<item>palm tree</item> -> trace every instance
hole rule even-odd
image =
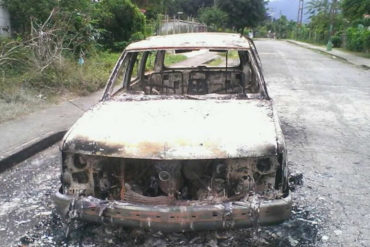
[[[312,0],[307,3],[306,8],[307,9],[306,13],[310,15],[309,16],[310,18],[320,13],[328,14],[329,12],[330,5],[329,0]]]

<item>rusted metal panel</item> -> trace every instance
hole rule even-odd
[[[172,100],[128,101],[124,102],[111,100],[102,102],[84,115],[66,135],[62,149],[67,152],[126,158],[181,160],[251,157],[256,157],[276,155],[277,145],[277,138],[271,102],[266,100]]]
[[[129,227],[137,227],[154,230],[171,231],[191,231],[236,228],[250,226],[257,223],[265,225],[278,223],[290,217],[292,202],[290,195],[284,198],[271,201],[265,200],[250,201],[207,205],[167,206],[156,206],[138,205],[116,201],[105,201],[90,197],[79,199],[58,193],[54,197],[56,203],[57,209],[62,215],[66,215],[70,210],[75,210],[80,217],[87,220],[98,222],[106,222],[118,224]]]
[[[203,48],[222,49],[236,49],[241,50],[250,49],[250,46],[248,40],[239,34],[221,33],[188,33],[186,34],[180,34],[160,36],[153,36],[145,40],[134,43],[129,45],[126,49],[128,51],[151,50],[183,49],[199,49]]]
[[[60,193],[56,194],[55,201],[58,209],[65,218],[76,216],[90,221],[117,223],[125,226],[168,231],[219,229],[249,226],[253,224],[268,224],[277,223],[288,218],[291,210],[291,200],[287,186],[286,153],[284,139],[273,104],[267,93],[258,56],[252,41],[235,34],[199,33],[153,37],[130,45],[121,56],[109,81],[102,101],[83,115],[67,133],[62,143],[63,162]],[[145,54],[141,63],[141,75],[127,86],[138,50],[158,50],[156,68],[163,70],[164,49],[204,49],[235,49],[239,51],[241,67],[206,70],[201,66],[188,69],[176,68],[181,71],[154,72],[157,78],[144,74]],[[119,66],[128,58],[127,76],[117,81],[125,86],[111,95],[113,82],[119,77]],[[167,79],[161,77],[166,72]]]

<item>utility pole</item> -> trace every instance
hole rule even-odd
[[[298,14],[297,21],[297,25],[301,26],[302,25],[303,13],[304,4],[304,0],[299,0]]]
[[[299,31],[302,24],[303,15],[304,1],[305,0],[299,0],[298,12],[297,19],[297,33],[296,38],[298,38]]]
[[[329,33],[327,47],[327,51],[328,51],[332,50],[333,44],[331,40],[331,38],[333,30],[334,20],[336,13],[336,8],[337,0],[332,0],[332,1],[329,14],[330,14],[330,18]]]

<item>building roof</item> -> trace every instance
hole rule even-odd
[[[249,49],[250,47],[248,40],[239,34],[231,33],[210,33],[204,32],[202,33],[190,33],[178,34],[159,36],[153,36],[146,39],[129,45],[126,50],[150,50],[173,49],[200,49],[204,48],[223,49]]]

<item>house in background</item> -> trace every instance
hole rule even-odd
[[[0,36],[6,36],[6,37],[10,36],[11,32],[10,20],[10,16],[8,10],[3,7],[2,5],[2,1],[0,0]]]

